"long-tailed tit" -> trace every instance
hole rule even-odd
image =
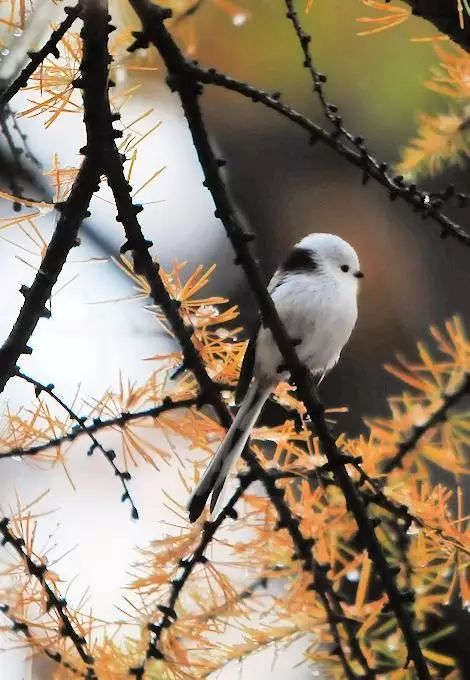
[[[284,263],[277,269],[268,287],[278,313],[290,336],[299,343],[296,348],[300,359],[320,381],[338,362],[342,349],[348,340],[355,325],[357,317],[358,280],[363,277],[355,249],[341,238],[333,234],[316,233],[307,236],[294,246]],[[242,404],[220,447],[196,487],[188,503],[189,518],[192,523],[200,516],[211,493],[210,510],[214,519],[221,509],[225,488],[231,470],[241,454],[265,402],[277,384],[289,375],[282,366],[282,357],[269,329],[260,325],[248,345],[242,365],[236,398]]]

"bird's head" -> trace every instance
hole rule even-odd
[[[314,233],[305,237],[295,245],[282,267],[283,273],[308,273],[332,276],[337,280],[344,283],[349,282],[357,288],[358,280],[364,276],[361,270],[357,253],[351,245],[337,235],[322,233]]]

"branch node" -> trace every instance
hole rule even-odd
[[[39,312],[39,316],[43,318],[49,319],[51,316],[51,311],[47,308],[44,306]]]

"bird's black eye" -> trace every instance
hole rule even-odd
[[[342,264],[341,269],[344,272],[348,272],[349,270],[350,269],[348,265],[343,265]]]

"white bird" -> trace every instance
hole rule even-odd
[[[358,280],[363,277],[357,254],[351,245],[336,235],[323,233],[315,233],[307,236],[294,246],[287,258],[274,274],[268,288],[279,315],[290,337],[298,343],[296,347],[299,358],[320,381],[338,361],[342,350],[349,338],[357,320]],[[192,523],[200,516],[211,493],[210,514],[214,520],[222,506],[225,488],[231,471],[242,452],[266,400],[279,382],[288,378],[288,374],[282,366],[283,360],[270,330],[260,325],[248,345],[242,365],[237,392],[237,403],[243,399],[238,412],[221,445],[196,487],[188,503],[189,518]]]

